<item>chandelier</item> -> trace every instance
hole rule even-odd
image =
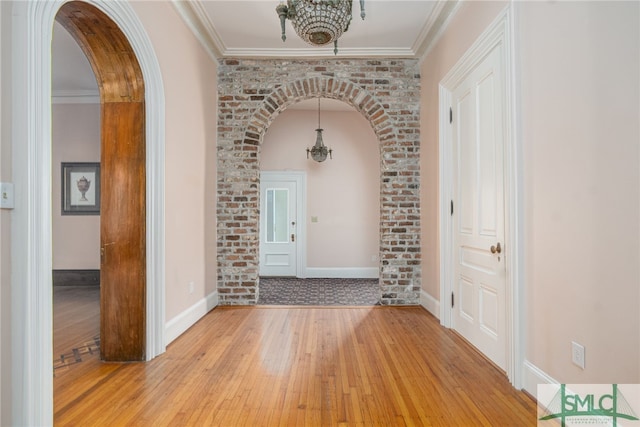
[[[332,149],[327,148],[324,144],[322,138],[322,134],[323,130],[320,126],[320,99],[318,96],[318,128],[316,129],[317,135],[315,145],[311,149],[307,148],[307,159],[309,158],[309,154],[311,154],[312,159],[317,162],[323,162],[327,157],[328,154],[331,159],[332,157]]]
[[[338,38],[347,31],[352,18],[352,0],[287,0],[286,6],[282,1],[276,8],[281,24],[283,43],[286,39],[285,30],[285,20],[289,18],[298,36],[308,43],[315,46],[322,46],[334,42],[334,54],[338,53]],[[360,0],[361,18],[365,19],[364,0]]]

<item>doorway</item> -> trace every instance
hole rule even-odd
[[[13,146],[13,172],[16,192],[26,196],[16,199],[15,212],[20,220],[15,222],[12,232],[12,285],[15,290],[12,294],[12,369],[23,380],[12,384],[14,400],[12,405],[14,424],[35,425],[50,425],[53,411],[52,387],[51,306],[52,299],[51,260],[51,196],[50,191],[51,167],[50,137],[51,95],[51,40],[53,23],[63,1],[51,1],[36,7],[20,2],[14,4],[13,13],[15,29],[12,41],[12,55],[14,67],[12,78],[15,95],[12,100],[13,130],[14,138],[22,142]],[[150,359],[164,352],[164,282],[164,163],[164,93],[158,60],[145,30],[129,3],[104,0],[86,0],[87,4],[96,5],[117,23],[134,47],[147,83],[145,90],[146,107],[145,138],[149,141],[147,153],[147,218],[146,222],[147,286],[146,358]]]
[[[305,178],[304,172],[282,172],[262,171],[260,180],[261,184],[260,209],[261,215],[260,234],[260,277],[274,276],[285,277],[303,277],[305,238],[305,227],[302,219],[305,218],[304,210],[306,205],[304,198]]]
[[[101,150],[100,275],[100,354],[104,361],[140,361],[145,359],[145,315],[146,257],[145,248],[146,188],[144,119],[145,115],[144,92],[144,80],[134,52],[126,37],[115,23],[96,7],[83,2],[68,2],[59,9],[56,19],[76,41],[87,57],[98,82],[101,102]]]
[[[517,388],[520,381],[521,326],[517,309],[519,303],[519,266],[521,250],[517,232],[520,226],[516,191],[519,181],[515,152],[514,121],[512,116],[513,94],[510,12],[508,7],[479,38],[440,83],[440,196],[441,324],[453,328],[501,368]]]
[[[376,68],[368,60],[348,60],[340,76],[325,72],[325,62],[313,60],[295,62],[284,68],[279,61],[233,59],[219,69],[218,106],[221,111],[250,111],[242,119],[235,120],[233,115],[221,115],[218,128],[218,235],[232,234],[238,223],[236,216],[247,219],[242,224],[242,240],[234,235],[219,240],[218,274],[218,289],[225,289],[220,295],[220,304],[255,304],[258,295],[259,231],[259,168],[276,169],[266,164],[263,144],[281,115],[287,113],[291,105],[319,97],[341,101],[356,110],[376,136],[377,142],[369,151],[379,156],[377,166],[371,170],[376,176],[368,180],[377,187],[375,212],[379,215],[375,254],[367,254],[369,263],[372,256],[378,258],[372,263],[380,279],[381,304],[418,304],[421,281],[420,205],[420,179],[419,150],[420,140],[419,75],[416,61],[392,60],[376,61]],[[325,145],[333,150],[333,160],[327,159],[315,168],[326,173],[320,185],[336,177],[328,171],[339,159],[338,138],[330,138],[327,127],[323,125]],[[290,159],[316,163],[306,159],[306,148],[313,145],[318,116],[311,114],[310,136],[302,140],[285,156]],[[324,216],[309,209],[309,224],[329,225]],[[238,258],[243,258],[251,269],[235,268]],[[401,103],[393,88],[405,84]],[[272,88],[255,97],[243,97],[243,93],[257,93],[264,87]],[[325,204],[324,208],[341,208],[334,199]],[[367,80],[376,84],[362,85],[362,73],[367,73]],[[398,79],[388,79],[392,67]],[[322,255],[335,256],[335,252],[323,250]],[[347,241],[344,232],[336,241]],[[339,232],[339,227],[332,227],[330,231]],[[309,171],[308,178],[310,188],[312,176]],[[308,242],[312,230],[308,227]],[[340,197],[339,189],[333,194]],[[348,178],[340,183],[350,183]]]
[[[504,240],[505,233],[504,214],[504,176],[502,119],[503,101],[502,93],[503,81],[500,71],[500,53],[498,49],[491,51],[453,91],[452,107],[452,197],[453,247],[452,260],[454,273],[452,295],[452,328],[484,353],[501,369],[505,369],[506,357],[506,316],[505,301],[506,269],[504,260],[507,255]]]
[[[300,305],[337,305],[376,304],[380,301],[379,282],[379,240],[380,230],[379,167],[380,163],[379,142],[369,123],[347,103],[339,100],[315,97],[291,105],[270,124],[261,147],[260,174],[261,203],[259,228],[260,250],[259,304]],[[277,237],[278,225],[273,223],[274,205],[268,206],[266,195],[280,193],[282,203],[293,200],[288,194],[293,194],[293,187],[297,188],[297,219],[289,221],[282,219],[280,229],[281,235]],[[316,128],[324,128],[324,139],[333,153],[321,163],[307,157],[306,148],[311,147],[317,138]],[[292,247],[298,250],[297,270],[287,266],[292,258],[286,251]],[[279,211],[295,215],[290,207]],[[299,176],[297,185],[292,182]]]

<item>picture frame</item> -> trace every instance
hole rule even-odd
[[[61,165],[61,207],[62,215],[100,215],[100,163],[82,162],[63,162]]]

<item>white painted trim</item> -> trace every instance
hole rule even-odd
[[[420,305],[424,308],[434,316],[439,319],[440,317],[440,302],[428,293],[421,289],[420,296]]]
[[[523,366],[523,387],[528,393],[537,398],[537,388],[538,384],[558,384],[560,383],[529,361],[524,359]]]
[[[65,0],[54,0],[45,2],[14,2],[12,13],[12,165],[16,207],[12,212],[12,305],[12,425],[51,425],[53,420],[52,318],[51,189],[51,43],[55,16]],[[138,17],[128,3],[105,0],[85,0],[103,11],[118,24],[130,42],[138,58],[145,81],[147,161],[147,330],[146,355],[148,360],[164,351],[165,250],[164,245],[164,159],[165,131],[164,92],[160,68],[151,43]]]
[[[100,104],[100,96],[98,90],[55,90],[52,95],[52,104]]]
[[[439,181],[439,198],[440,202],[439,227],[441,237],[439,242],[440,256],[440,281],[441,285],[440,294],[440,300],[446,302],[440,305],[440,321],[443,326],[450,328],[452,324],[451,320],[450,297],[452,290],[452,283],[454,272],[451,263],[445,261],[451,259],[450,255],[453,250],[453,223],[450,210],[453,197],[452,185],[453,181],[452,170],[452,132],[448,112],[452,105],[452,93],[441,85],[439,89]]]
[[[306,268],[306,278],[375,278],[375,279],[379,278],[379,268],[375,267],[356,267],[352,268]]]
[[[336,58],[413,58],[416,56],[414,51],[409,48],[342,48],[338,47],[339,50],[337,56],[333,51],[333,45],[329,47],[292,48],[256,49],[232,48],[226,49],[223,53],[223,57],[265,58]]]
[[[51,86],[51,69],[50,52],[53,18],[58,6],[52,2],[14,2],[12,13],[12,168],[15,193],[15,209],[10,213],[12,222],[11,241],[11,270],[12,274],[11,311],[12,425],[51,425],[53,420],[52,320],[51,185]]]
[[[514,48],[513,44],[512,3],[503,10],[442,80],[440,84],[440,136],[439,140],[440,156],[440,225],[441,292],[441,296],[451,295],[453,270],[451,253],[453,246],[452,222],[450,216],[450,202],[452,198],[452,175],[451,132],[448,119],[451,102],[451,92],[482,59],[496,47],[501,47],[503,55],[503,72],[505,83],[504,106],[505,166],[505,247],[512,247],[511,256],[505,258],[507,274],[506,281],[506,344],[507,348],[506,371],[508,377],[515,388],[522,388],[522,369],[525,332],[522,306],[523,281],[522,268],[523,262],[522,223],[522,208],[521,191],[523,182],[520,155],[520,142],[516,130],[517,108],[515,94]],[[450,328],[452,311],[449,304],[441,304],[441,323]]]
[[[199,320],[207,314],[218,305],[218,292],[214,291],[205,297],[201,299],[193,305],[169,321],[165,327],[165,334],[167,346],[169,344],[185,332]]]
[[[439,0],[432,11],[425,24],[421,32],[413,46],[413,50],[419,58],[419,65],[426,58],[446,30],[451,20],[458,11],[463,2],[458,0]]]
[[[520,34],[517,8],[521,7],[520,2],[510,1],[510,36],[506,40],[508,44],[505,49],[508,56],[508,61],[510,77],[507,83],[506,105],[511,115],[510,129],[505,129],[512,142],[507,151],[509,171],[505,191],[509,198],[509,210],[512,214],[507,218],[508,226],[507,233],[514,249],[509,266],[510,279],[512,284],[512,326],[513,344],[512,362],[515,370],[512,380],[513,386],[519,389],[524,387],[524,380],[520,374],[523,370],[518,368],[525,363],[526,333],[526,307],[524,298],[526,289],[525,276],[524,216],[526,211],[524,207],[523,148],[523,140],[521,130],[521,72],[518,64],[519,38],[514,35]]]
[[[207,14],[200,2],[193,2],[181,0],[171,0],[174,7],[178,12],[188,27],[212,59],[215,61],[226,52],[226,48],[222,39],[209,19]]]

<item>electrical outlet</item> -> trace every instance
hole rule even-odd
[[[195,285],[193,281],[192,281],[190,282],[189,283],[189,293],[192,294],[193,294]]]
[[[576,365],[585,370],[585,347],[577,343],[572,341],[572,362]]]

